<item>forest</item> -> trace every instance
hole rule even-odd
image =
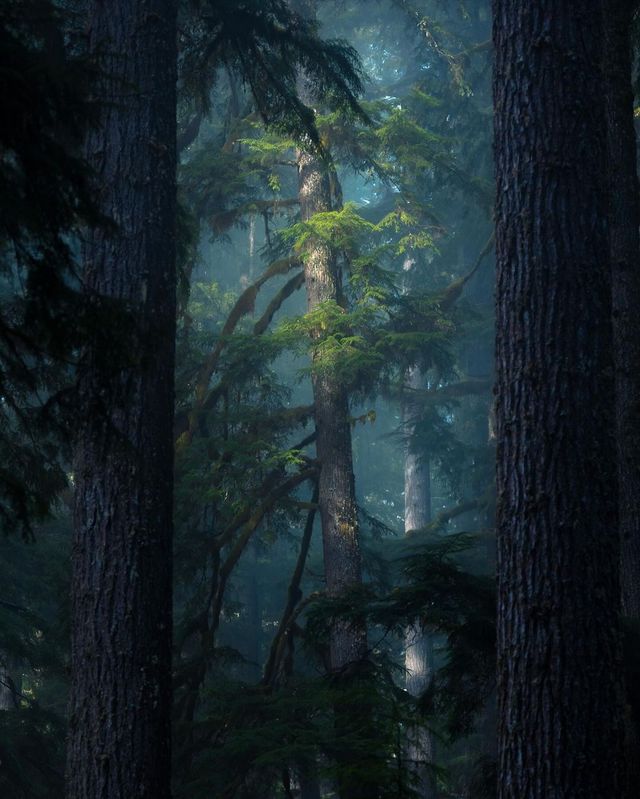
[[[640,791],[640,203],[638,173],[640,3],[631,0],[0,0],[0,487],[0,796],[7,799],[638,799]]]

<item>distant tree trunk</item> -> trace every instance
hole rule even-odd
[[[606,223],[606,142],[604,89],[601,68],[603,21],[600,0],[494,0],[497,295],[497,440],[499,799],[597,799],[620,796],[623,724],[618,623],[619,589],[613,398],[610,264]]]
[[[412,393],[424,387],[424,377],[418,367],[412,367],[407,371],[405,383],[406,390],[402,408],[404,432],[407,438],[404,467],[404,494],[405,500],[404,523],[405,535],[425,527],[431,522],[431,494],[430,463],[427,454],[418,450],[413,439],[415,431],[415,421],[418,410]],[[428,635],[417,625],[410,625],[405,632],[405,649],[406,689],[411,696],[418,697],[428,688],[433,672],[433,645]],[[432,770],[423,763],[433,763],[435,752],[433,736],[424,726],[408,731],[406,753],[413,773],[416,779],[416,789],[421,799],[433,799],[437,796],[435,779]]]
[[[81,386],[82,403],[75,462],[75,533],[73,553],[72,674],[67,771],[67,799],[163,799],[170,796],[171,574],[175,301],[176,4],[169,0],[93,0],[89,7],[89,46],[99,58],[101,70],[94,89],[101,116],[87,143],[87,155],[96,171],[96,196],[102,212],[116,223],[116,230],[90,230],[84,250],[85,288],[97,307],[107,308],[114,302],[130,310],[134,328],[125,350],[106,351],[110,339],[119,340],[117,328],[89,345]]]
[[[607,78],[608,154],[610,189],[609,221],[611,246],[614,348],[615,356],[620,531],[622,548],[621,577],[623,613],[631,618],[640,619],[640,270],[639,207],[635,133],[633,117],[631,26],[636,0],[617,0],[607,3],[605,49],[605,69]]]

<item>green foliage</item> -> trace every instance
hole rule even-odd
[[[493,589],[479,538],[452,534],[444,515],[406,544],[394,539],[403,526],[403,459],[406,446],[430,463],[434,510],[461,500],[477,502],[480,517],[459,525],[491,528],[491,445],[487,446],[488,392],[469,385],[489,373],[475,358],[490,336],[491,280],[466,277],[488,235],[491,198],[486,52],[473,47],[487,33],[471,11],[438,2],[419,3],[408,27],[396,4],[321,3],[328,40],[319,38],[319,27],[295,14],[283,0],[215,3],[199,0],[182,9],[180,219],[180,321],[178,334],[175,575],[175,796],[261,799],[285,796],[299,769],[318,773],[325,792],[350,782],[373,798],[414,796],[404,745],[407,729],[418,723],[434,729],[441,744],[436,768],[443,797],[470,791],[489,797],[494,776],[476,732],[493,685]],[[18,377],[1,377],[7,519],[13,522],[43,513],[66,480],[56,433],[41,412],[69,382],[84,326],[120,351],[131,330],[130,309],[76,306],[75,230],[92,219],[82,163],[75,155],[87,116],[80,72],[86,69],[71,46],[49,71],[61,51],[44,46],[29,10],[52,6],[33,0],[5,4],[2,34],[16,46],[15,65],[7,64],[7,94],[15,123],[0,165],[6,180],[0,320],[25,335],[0,338]],[[9,654],[24,697],[17,711],[0,712],[0,789],[12,797],[61,796],[66,674],[66,532],[40,530],[34,549],[15,537],[3,542],[0,605],[0,655]],[[317,471],[309,374],[331,375],[349,393],[365,579],[363,587],[335,599],[324,596],[321,547],[313,522]],[[436,637],[436,677],[428,693],[414,700],[404,689],[403,642],[405,626],[416,620]],[[324,154],[334,209],[299,221],[295,148],[314,149]],[[342,278],[342,296],[305,314],[301,294],[303,260],[313,247],[330,248]],[[369,657],[338,675],[327,675],[328,632],[333,621],[369,622]],[[408,367],[422,370],[423,387],[412,390],[412,418],[400,419]],[[302,69],[319,108],[311,110],[297,96]],[[281,644],[269,679],[262,672],[274,641]],[[363,63],[372,77],[362,109],[354,98],[363,89]],[[25,95],[37,98],[37,108],[25,116]],[[8,247],[19,234],[22,262]],[[106,348],[104,357],[115,367],[122,361]],[[57,16],[47,34],[63,29]]]
[[[320,780],[356,786],[381,799],[418,796],[412,788],[412,778],[403,758],[401,728],[415,719],[411,703],[399,688],[387,664],[368,661],[348,674],[292,679],[286,685],[272,689],[229,681],[221,673],[206,697],[208,712],[197,728],[198,741],[209,743],[198,755],[192,781],[180,783],[176,796],[224,795],[228,793],[254,795],[259,790],[276,789],[286,773],[290,775],[294,769],[319,770]],[[336,707],[341,709],[336,722]]]
[[[185,18],[182,75],[186,85],[199,95],[203,104],[207,105],[210,88],[218,68],[223,64],[239,73],[249,86],[258,111],[265,123],[296,139],[309,141],[320,147],[320,141],[314,121],[314,112],[300,100],[297,90],[298,73],[302,69],[314,96],[323,98],[324,102],[347,108],[363,116],[355,96],[362,91],[363,77],[358,53],[344,41],[319,39],[313,22],[294,12],[284,0],[253,1],[239,4],[231,0],[192,0],[193,12]]]

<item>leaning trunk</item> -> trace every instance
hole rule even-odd
[[[96,173],[96,196],[103,214],[114,222],[114,228],[89,231],[84,252],[84,287],[96,308],[127,314],[128,340],[109,352],[112,341],[119,342],[121,325],[89,344],[80,386],[82,406],[75,460],[75,536],[73,553],[72,674],[67,771],[67,799],[162,799],[170,796],[172,452],[175,309],[175,153],[176,9],[171,0],[114,0],[108,3],[95,1],[90,4],[89,44],[101,67],[94,93],[101,116],[87,143],[87,156]]]
[[[600,0],[535,0],[494,0],[497,301],[497,445],[499,789],[500,799],[596,798],[621,796],[621,755],[623,751],[618,622],[619,595],[615,449],[614,440],[610,265],[605,214],[605,102],[601,68],[603,21]]]

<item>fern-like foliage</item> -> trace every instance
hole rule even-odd
[[[324,104],[348,108],[362,117],[364,113],[355,98],[363,89],[363,73],[358,53],[344,41],[319,39],[314,21],[294,12],[285,0],[250,0],[240,3],[230,0],[192,0],[184,21],[182,74],[186,85],[199,96],[206,108],[210,89],[218,68],[223,64],[238,72],[249,87],[259,113],[265,123],[298,140],[305,139],[321,149],[321,142],[314,120],[314,111],[302,102],[297,91],[298,76],[302,70],[314,96],[320,98]]]

